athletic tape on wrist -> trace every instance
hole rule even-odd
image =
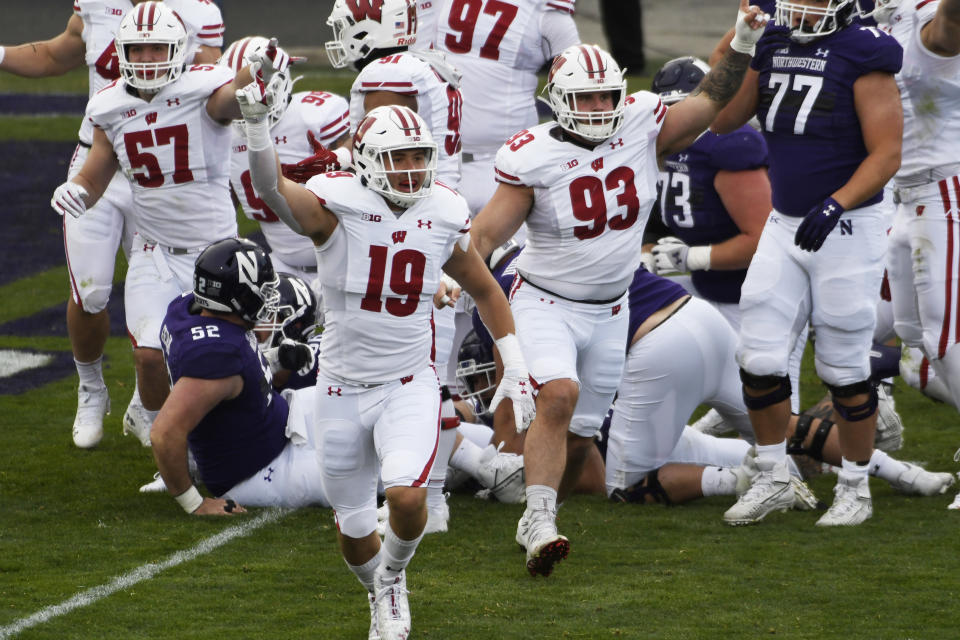
[[[203,501],[203,498],[195,486],[191,485],[189,489],[183,493],[175,497],[175,499],[180,505],[186,513],[191,514],[199,508]]]

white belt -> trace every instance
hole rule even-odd
[[[188,248],[175,247],[164,245],[156,241],[141,235],[140,237],[144,243],[144,250],[154,250],[158,248],[167,253],[174,255],[179,255],[196,254],[202,252],[207,246],[190,247]]]
[[[495,158],[496,153],[472,153],[464,151],[462,154],[462,162],[467,163],[485,161]]]
[[[939,197],[941,193],[941,184],[945,182],[948,178],[944,178],[940,180],[910,187],[894,187],[893,192],[894,202],[897,204],[911,202],[930,197]]]

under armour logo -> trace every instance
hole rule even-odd
[[[275,136],[275,144],[279,145],[280,144],[286,144],[287,142],[287,137],[285,136]]]
[[[153,251],[155,246],[156,245],[148,244],[144,244],[143,247],[143,251]]]
[[[623,147],[624,145],[622,138],[617,138],[619,139],[615,142],[610,142],[611,149],[616,149],[619,145],[619,147]]]
[[[689,155],[687,154],[680,154],[678,157],[678,161],[682,163],[686,162],[688,159]]]
[[[168,99],[166,100],[168,108],[177,105],[175,106],[180,106],[180,102],[179,98],[171,98],[173,99]]]
[[[815,54],[815,56],[823,57],[825,58],[827,57],[829,53],[829,49],[826,49],[818,48]]]
[[[612,314],[610,315],[614,316],[618,314],[621,310],[622,304],[618,304],[613,307],[612,308]]]
[[[527,395],[526,382],[522,381],[519,381],[518,384],[520,388],[520,394],[522,395]]]
[[[268,482],[272,482],[272,475],[275,471],[272,467],[268,467],[268,472],[264,477],[263,479]]]
[[[824,210],[824,214],[829,217],[833,212],[835,210],[835,206],[831,204],[832,205],[828,205]]]
[[[430,220],[425,221],[421,220],[418,219],[417,224],[418,228],[421,228],[426,227],[427,229],[431,229],[432,227],[432,221]]]
[[[328,391],[327,389],[328,396],[342,396],[342,387],[336,387],[328,386]]]

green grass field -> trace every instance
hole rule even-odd
[[[453,495],[449,533],[426,536],[408,572],[414,637],[448,639],[659,638],[843,638],[939,639],[960,637],[959,513],[945,510],[955,492],[932,498],[903,497],[878,480],[871,480],[876,515],[862,526],[847,530],[821,530],[813,526],[818,513],[774,514],[759,526],[733,529],[720,522],[731,499],[713,498],[677,507],[615,505],[596,497],[573,497],[559,512],[560,531],[571,539],[572,552],[549,579],[530,579],[513,538],[521,508]],[[113,403],[102,444],[92,452],[74,448],[69,434],[77,395],[72,376],[19,395],[0,395],[0,638],[45,639],[364,639],[369,621],[364,593],[337,553],[332,514],[323,508],[284,512],[258,510],[230,519],[191,519],[166,495],[141,495],[136,491],[155,471],[149,450],[121,434],[121,418],[132,391],[133,373],[128,340],[120,336],[109,339],[105,372]],[[895,399],[906,426],[906,444],[897,457],[924,462],[931,470],[955,471],[952,454],[960,443],[956,411],[931,402],[898,381]],[[0,324],[64,303],[68,295],[65,267],[56,267],[0,287]],[[77,118],[0,118],[0,141],[27,139],[72,140]],[[67,337],[0,335],[0,347],[69,351]],[[72,75],[66,82],[19,83],[0,76],[0,92],[83,90],[83,76]],[[317,74],[298,86],[346,92],[350,79]],[[823,388],[811,377],[809,355],[803,387],[804,407],[819,399]],[[820,498],[829,502],[834,476],[819,476],[810,483]],[[57,222],[37,219],[38,229]]]

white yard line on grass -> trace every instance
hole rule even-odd
[[[142,581],[150,579],[161,572],[206,554],[236,538],[244,536],[267,524],[275,522],[293,511],[289,509],[271,509],[249,521],[229,528],[187,550],[176,552],[161,562],[145,564],[124,575],[115,578],[108,583],[80,592],[62,603],[45,608],[29,616],[18,620],[9,625],[0,628],[0,640],[11,638],[20,632],[82,607],[87,606],[120,590],[127,589]]]

